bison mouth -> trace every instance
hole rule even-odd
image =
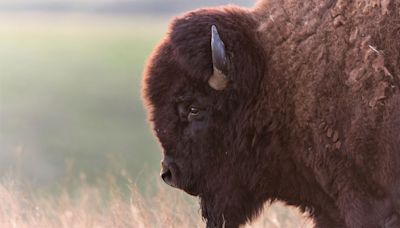
[[[186,192],[188,194],[192,196],[198,196],[199,194],[199,192],[194,187],[190,186],[191,187],[183,188],[181,189]]]

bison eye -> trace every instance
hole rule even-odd
[[[191,115],[195,116],[199,114],[199,109],[197,108],[192,106],[191,108],[190,106],[190,109],[189,112],[190,110],[189,115]]]
[[[188,121],[200,120],[201,118],[201,110],[199,108],[193,106],[189,107],[189,108],[187,117]]]

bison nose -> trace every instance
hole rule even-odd
[[[174,175],[173,171],[169,162],[164,160],[161,164],[162,168],[160,175],[164,182],[169,185],[173,187],[175,187],[176,186],[174,182]]]
[[[164,179],[162,180],[168,184],[168,182],[171,182],[172,178],[172,174],[170,170],[168,168],[167,170],[163,170],[161,174],[161,178]]]

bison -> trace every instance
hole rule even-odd
[[[153,129],[163,149],[161,178],[168,184],[199,198],[202,214],[208,227],[238,227],[257,216],[265,203],[279,200],[308,212],[315,222],[316,227],[347,227],[351,228],[400,227],[400,0],[304,0],[261,0],[252,8],[248,9],[232,6],[196,10],[175,18],[170,25],[168,33],[151,55],[144,72],[143,97]]]

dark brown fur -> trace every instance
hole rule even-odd
[[[190,12],[174,20],[166,37],[156,49],[147,66],[144,81],[144,97],[155,132],[164,149],[164,156],[174,161],[177,186],[189,193],[200,197],[202,212],[208,227],[236,227],[254,218],[266,201],[280,200],[310,212],[318,227],[400,227],[400,0],[364,1],[317,1],[261,0],[254,9],[248,10],[231,6]],[[228,87],[222,91],[214,91],[206,82],[212,73],[210,42],[210,28],[213,24],[217,26],[231,62]],[[204,107],[204,120],[190,124],[177,108],[194,103]]]

